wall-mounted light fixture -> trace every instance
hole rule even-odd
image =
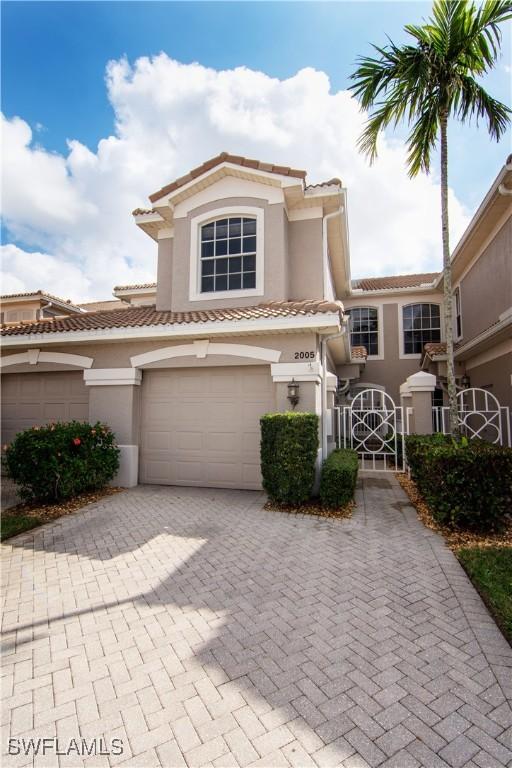
[[[469,389],[471,384],[469,375],[468,374],[464,374],[461,378],[461,385],[463,389]]]
[[[295,408],[299,401],[299,384],[293,379],[288,385],[287,390],[288,388],[288,393],[287,397],[293,409]]]

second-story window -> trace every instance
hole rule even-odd
[[[363,307],[349,309],[350,320],[351,346],[365,346],[368,355],[379,355],[379,349],[378,309],[370,307]]]
[[[424,345],[429,342],[441,342],[440,308],[438,304],[422,303],[409,305],[403,307],[403,320],[404,354],[421,354],[423,350]]]
[[[249,289],[254,289],[256,285],[256,219],[247,217],[228,217],[201,225],[200,254],[201,269],[200,276],[200,285],[201,293]]]

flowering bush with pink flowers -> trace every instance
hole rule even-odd
[[[119,466],[119,451],[115,442],[115,436],[107,426],[100,423],[94,425],[73,421],[67,423],[59,422],[40,427],[33,427],[18,434],[5,451],[4,463],[9,477],[18,484],[22,498],[53,502],[69,498],[84,492],[98,489],[108,484],[114,476]]]

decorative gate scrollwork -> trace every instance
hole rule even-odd
[[[510,408],[501,406],[495,395],[484,389],[475,387],[459,391],[457,395],[458,415],[458,422],[460,433],[469,439],[480,439],[495,444],[510,446],[511,442]],[[445,406],[433,407],[433,428],[435,432],[449,433],[449,408]]]
[[[402,408],[396,406],[390,395],[379,389],[366,389],[357,394],[350,405],[343,408],[343,416],[340,431],[343,436],[343,446],[353,448],[360,457],[362,469],[370,469],[379,471],[390,471],[403,468],[403,429]]]
[[[457,395],[458,407],[458,420],[461,433],[471,439],[479,438],[495,444],[506,444],[504,432],[504,418],[507,414],[501,413],[507,409],[501,408],[499,401],[493,394],[481,388],[471,388],[460,391]]]

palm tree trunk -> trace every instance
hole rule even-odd
[[[444,293],[444,317],[447,363],[447,383],[449,406],[449,427],[452,434],[457,435],[459,431],[456,382],[455,381],[455,374],[453,340],[453,308],[452,283],[449,236],[448,189],[448,155],[447,126],[448,118],[447,111],[442,111],[440,119],[441,154],[441,205]]]

